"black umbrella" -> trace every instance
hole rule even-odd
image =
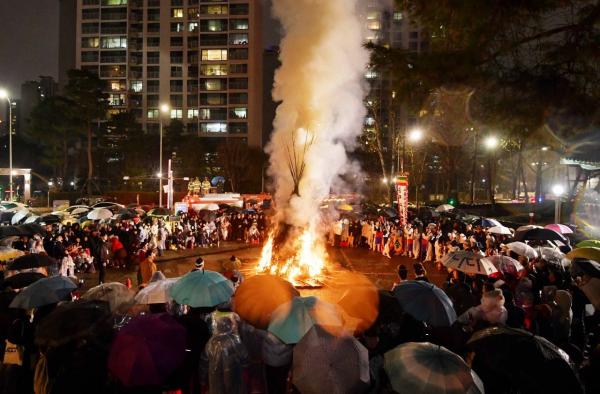
[[[0,213],[0,223],[8,223],[10,224],[12,218],[15,214],[15,212],[9,211],[4,211]]]
[[[148,213],[148,216],[168,216],[172,213],[168,210],[164,208],[153,208],[155,209],[151,209]]]
[[[38,272],[23,272],[11,276],[5,279],[0,285],[5,288],[9,287],[13,289],[20,289],[30,285],[38,280],[47,277],[43,274]]]
[[[216,215],[217,216],[215,211],[203,210],[201,210],[198,215],[201,219],[208,222],[210,221],[214,221],[216,219]]]
[[[521,231],[517,232],[514,236],[515,241],[535,240],[542,241],[560,241],[566,244],[568,241],[564,236],[552,230],[543,228],[534,228],[525,231]]]
[[[36,223],[41,223],[50,224],[59,223],[63,220],[60,216],[52,214],[47,214],[36,219]]]
[[[600,263],[595,261],[586,259],[579,258],[575,258],[572,260],[571,271],[571,275],[575,277],[578,276],[582,276],[584,273],[594,278],[600,278]]]
[[[61,305],[44,318],[37,327],[35,334],[35,343],[41,346],[56,347],[66,344],[71,341],[101,336],[110,334],[112,330],[112,317],[108,302],[94,300],[92,301],[77,301]]]
[[[22,235],[26,235],[30,236],[36,234],[43,235],[46,233],[46,229],[42,226],[38,224],[34,223],[26,223],[28,224],[24,224],[16,226],[18,228]]]
[[[11,262],[7,266],[7,270],[21,270],[49,266],[57,263],[55,259],[43,254],[32,253],[32,254],[25,255],[17,258]]]
[[[506,327],[491,327],[474,333],[467,343],[468,347],[476,353],[471,366],[484,382],[486,391],[497,392],[583,393],[581,385],[570,363],[566,353],[544,338],[523,330]]]
[[[10,237],[18,237],[22,235],[23,235],[21,230],[20,230],[18,226],[0,226],[0,239]]]

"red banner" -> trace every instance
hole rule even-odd
[[[395,179],[395,183],[397,200],[399,216],[400,225],[405,226],[408,221],[408,207],[409,199],[408,180],[408,176],[397,176]]]

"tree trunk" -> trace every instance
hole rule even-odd
[[[493,209],[495,204],[494,185],[494,170],[493,166],[495,160],[492,160],[493,153],[490,153],[490,157],[488,159],[488,193],[490,204],[492,205],[492,209]]]
[[[69,184],[67,178],[68,178],[67,174],[68,170],[68,148],[66,139],[67,138],[63,139],[63,170],[62,168],[63,185],[65,185]]]
[[[91,124],[88,124],[87,133],[87,163],[88,167],[87,182],[87,194],[90,198],[92,194],[92,189],[93,167],[92,144],[92,131]]]
[[[472,163],[471,178],[470,193],[470,197],[471,205],[473,205],[475,201],[475,184],[476,180],[477,160],[477,154],[478,144],[477,133],[475,133],[474,138],[474,143]]]

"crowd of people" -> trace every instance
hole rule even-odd
[[[443,346],[465,359],[482,380],[487,393],[544,392],[600,392],[600,319],[580,285],[589,279],[589,273],[571,272],[569,266],[546,256],[528,257],[506,247],[512,235],[497,235],[478,225],[447,217],[443,217],[424,227],[418,220],[402,227],[392,220],[377,217],[370,220],[340,220],[332,224],[329,239],[333,246],[366,248],[390,258],[398,258],[397,281],[392,289],[379,291],[378,318],[367,328],[352,334],[368,350],[370,378],[361,392],[392,393],[394,385],[384,366],[385,354],[401,344],[411,342],[429,342]],[[129,387],[106,371],[107,345],[77,341],[51,349],[39,347],[34,340],[36,328],[57,304],[22,313],[4,309],[0,321],[3,338],[26,353],[19,372],[3,370],[0,381],[4,392],[69,393],[81,392],[98,393],[234,393],[257,392],[277,393],[302,392],[292,384],[295,361],[294,345],[286,343],[266,329],[255,327],[235,313],[235,301],[208,308],[192,308],[174,303],[153,305],[145,314],[169,314],[185,329],[188,353],[184,363],[162,383],[153,386]],[[158,220],[113,222],[82,228],[78,224],[49,226],[46,237],[19,238],[12,246],[34,253],[46,253],[61,262],[52,274],[68,275],[79,270],[98,270],[102,284],[106,267],[120,268],[138,262],[140,266],[139,284],[141,288],[151,284],[159,273],[154,258],[165,250],[211,246],[225,240],[253,243],[264,238],[269,223],[261,213],[224,215],[207,218],[184,214],[175,225]],[[483,363],[481,354],[474,353],[467,343],[473,334],[487,327],[505,327],[522,330],[544,338],[567,355],[576,380],[567,379],[553,387],[533,379],[529,383],[499,374]],[[429,282],[428,270],[441,270],[447,277],[441,288],[451,302],[456,318],[444,327],[420,319],[400,309],[387,310],[385,300],[394,298],[399,288],[412,281]],[[468,274],[445,266],[446,257],[461,250],[481,256],[507,256],[522,264],[515,269],[499,270],[492,275]],[[241,262],[232,256],[230,272],[224,272],[236,288],[239,284]],[[203,261],[200,257],[191,271],[204,270]],[[542,240],[529,244],[541,247]]]

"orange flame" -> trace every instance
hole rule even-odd
[[[270,234],[262,250],[260,259],[257,268],[257,272],[262,273],[267,273],[284,277],[289,281],[293,283],[297,280],[303,278],[314,278],[320,275],[325,267],[327,255],[324,246],[316,233],[309,229],[305,229],[301,234],[294,242],[291,249],[296,251],[291,257],[287,257],[284,261],[278,261],[274,256],[273,250],[274,234]]]

